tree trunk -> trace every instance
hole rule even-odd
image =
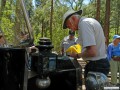
[[[50,38],[52,42],[52,24],[53,12],[53,0],[51,0],[51,9],[50,22]]]
[[[117,2],[117,17],[118,19],[116,21],[117,30],[117,34],[120,34],[119,32],[120,28],[119,30],[120,26],[120,9],[119,11],[120,7],[120,0],[117,0],[118,4]]]
[[[102,0],[97,0],[97,9],[96,13],[97,11],[96,16],[96,20],[100,21],[100,1]]]
[[[105,16],[104,27],[104,31],[106,39],[106,43],[108,46],[109,42],[109,26],[110,22],[109,24],[110,14],[110,0],[106,0],[106,9]]]
[[[44,25],[43,21],[44,22],[42,19],[42,28],[41,36],[44,37],[44,26],[43,25]]]
[[[19,34],[20,36],[20,29],[21,21],[20,23],[21,17],[22,16],[24,15],[21,15],[20,4],[19,0],[17,0],[16,3],[16,8],[15,12],[16,16],[15,19],[15,23],[14,30],[15,28],[14,33],[15,37],[14,35],[14,41],[15,43],[13,44],[18,45],[20,40]]]

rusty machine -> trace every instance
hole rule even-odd
[[[38,46],[35,46],[39,49],[39,53],[32,53],[31,58],[31,69],[30,73],[34,75],[32,76],[28,79],[28,85],[27,83],[28,89],[29,90],[43,90],[41,89],[48,90],[60,90],[64,88],[64,89],[69,90],[76,90],[82,86],[82,74],[81,76],[82,71],[81,67],[76,59],[72,58],[73,57],[64,56],[60,56],[54,53],[52,53],[51,48],[52,50],[53,46],[49,39],[47,38],[41,38]]]
[[[82,68],[78,62],[77,59],[67,56],[61,56],[57,54],[52,52],[52,48],[54,48],[49,38],[40,38],[39,43],[38,41],[39,44],[35,46],[38,50],[34,52],[29,53],[27,52],[27,48],[13,47],[4,47],[0,48],[0,90],[52,90],[63,90],[61,89],[68,90],[82,90]],[[33,39],[31,31],[31,28],[28,16],[27,15],[23,0],[19,0],[21,1],[21,6],[24,13],[25,20],[29,31],[30,37],[30,39],[28,43],[29,44],[33,43]]]

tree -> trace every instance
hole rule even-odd
[[[109,28],[110,22],[109,24],[110,20],[110,0],[106,0],[106,9],[105,16],[104,27],[104,31],[106,39],[106,43],[108,46],[109,42]]]
[[[52,42],[52,24],[53,12],[53,0],[51,0],[51,9],[50,22],[50,38]]]
[[[6,4],[6,0],[1,0],[1,4],[0,11],[0,31],[3,32],[2,30],[1,23],[1,21],[4,9]],[[3,33],[3,37],[5,41],[5,43],[7,43],[6,40],[5,36],[4,38],[4,33]]]
[[[1,22],[1,18],[3,14],[4,9],[6,4],[6,0],[1,0],[1,4],[0,11],[0,20]]]
[[[120,0],[117,0],[117,9],[116,7],[117,11],[117,16],[115,16],[119,19],[116,20],[116,34],[120,34],[119,32],[120,30]]]
[[[96,16],[96,20],[100,21],[100,7],[101,5],[100,4],[101,0],[97,0],[97,5]]]

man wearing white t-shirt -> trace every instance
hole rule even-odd
[[[66,50],[71,46],[76,44],[78,38],[76,37],[75,36],[75,32],[73,31],[69,31],[69,35],[65,37],[64,38],[61,43],[61,51],[62,55],[65,55],[69,53],[66,53]]]
[[[82,56],[83,60],[89,61],[87,62],[90,62],[86,64],[85,69],[84,76],[86,79],[88,72],[92,71],[90,72],[98,72],[102,73],[106,75],[108,75],[110,66],[109,61],[107,59],[105,44],[105,38],[102,27],[98,21],[92,18],[81,17],[80,15],[82,14],[82,10],[76,11],[72,10],[68,10],[63,16],[63,29],[69,28],[70,29],[73,31],[74,31],[78,30],[78,34],[79,34],[78,40],[80,43],[82,47],[82,52],[78,54],[74,54],[73,52],[70,56],[76,58],[81,58]]]

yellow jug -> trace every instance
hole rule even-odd
[[[77,45],[73,45],[69,47],[66,51],[66,53],[72,54],[70,53],[77,53],[75,54],[81,53],[81,45],[79,44],[75,44]]]

